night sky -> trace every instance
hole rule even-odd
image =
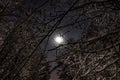
[[[50,22],[49,21],[53,19],[55,19],[53,18],[64,13],[68,10],[75,1],[76,0],[26,0],[22,2],[23,6],[21,7],[22,6],[15,7],[18,8],[22,13],[22,8],[24,8],[24,10],[28,10],[29,12],[29,9],[33,9],[33,10],[38,7],[44,4],[46,4],[39,9],[38,10],[39,14],[38,12],[37,15],[42,15],[41,17],[42,19],[39,18],[37,19],[42,21],[43,17],[44,19],[44,23],[48,25],[44,26],[47,28],[45,29],[51,29],[57,21],[59,18],[54,20]],[[86,30],[85,29],[87,29],[86,23],[87,25],[89,21],[85,20],[80,23],[82,24],[81,27],[82,28],[76,27],[80,24],[74,25],[67,25],[65,24],[70,24],[76,22],[74,21],[79,21],[79,17],[78,19],[76,19],[79,15],[79,14],[76,10],[75,12],[71,12],[67,14],[58,26],[58,29],[54,31],[52,35],[51,35],[49,40],[48,43],[46,50],[47,50],[57,47],[55,46],[59,46],[59,44],[56,45],[55,39],[54,41],[56,35],[59,35],[63,37],[64,39],[64,43],[62,44],[66,44],[68,43],[70,39],[74,41],[75,41],[81,38],[82,37],[81,34],[85,32],[81,32]],[[47,55],[47,59],[48,61],[52,61],[52,60],[56,59],[55,51],[46,51]],[[51,80],[58,80],[57,71],[55,70],[51,75]],[[47,42],[47,38],[42,44],[41,47],[44,49]],[[57,63],[52,63],[51,65],[53,68],[56,64]],[[38,28],[42,25],[36,25],[34,27]],[[14,12],[19,15],[20,14],[19,11]],[[18,1],[17,3],[16,1],[16,5],[19,5]],[[81,17],[81,19],[83,19],[86,17]],[[84,29],[85,30],[82,30],[80,29]],[[43,16],[44,14],[45,16],[45,17]],[[36,15],[35,17],[37,17]],[[50,24],[47,24],[48,23]],[[38,34],[39,36],[39,33]],[[39,42],[39,39],[38,40]]]
[[[63,37],[64,38],[64,43],[63,44],[67,44],[67,43],[69,39],[71,39],[75,41],[80,37],[80,30],[77,29],[69,28],[69,27],[68,28],[64,28],[64,29],[57,31],[51,37],[49,41],[49,44],[48,44],[48,50],[56,47],[56,46],[58,46],[58,44],[56,45],[56,43],[54,39],[56,35],[61,35],[64,34]],[[48,52],[48,60],[52,61],[51,60],[54,60],[56,57],[55,56],[56,56],[56,54],[55,51],[50,51]],[[58,80],[58,77],[55,70],[51,75],[52,75],[52,80]],[[52,64],[52,66],[55,66],[55,63]],[[65,33],[65,34],[64,33]]]
[[[3,80],[8,79],[9,75],[13,80],[18,79],[17,77],[30,77],[32,80],[34,76],[37,78],[48,79],[50,73],[50,80],[60,80],[59,77],[64,80],[70,79],[74,80],[81,79],[88,80],[92,80],[93,75],[95,75],[93,79],[102,80],[101,76],[102,74],[104,79],[104,71],[108,71],[106,69],[107,66],[109,69],[109,64],[115,60],[115,67],[114,65],[116,71],[115,76],[118,74],[117,69],[117,62],[120,58],[119,57],[120,45],[119,39],[120,31],[119,27],[120,23],[120,5],[119,0],[0,0],[0,48],[0,62],[1,60],[0,67],[0,79],[2,76]],[[23,71],[23,68],[28,69],[30,66],[30,70]],[[29,67],[26,68],[27,63]],[[111,73],[110,71],[105,74]],[[104,61],[105,58],[108,61]],[[13,72],[15,74],[9,74]],[[14,67],[16,69],[11,69]],[[100,57],[103,56],[103,59]],[[38,74],[36,73],[38,70]],[[100,75],[99,73],[100,70]],[[34,74],[35,71],[35,75]]]
[[[48,50],[56,47],[57,46],[54,40],[55,36],[58,35],[62,35],[62,36],[64,39],[64,44],[67,44],[68,40],[71,39],[75,41],[81,37],[81,33],[82,33],[80,29],[79,28],[74,28],[74,24],[73,26],[68,26],[64,28],[64,27],[55,31],[50,37],[49,42],[47,48]],[[57,12],[57,15],[64,13],[71,5],[71,3],[72,3],[76,0],[49,0],[48,3],[49,4],[47,4],[42,8],[45,9],[46,13],[47,16],[48,14],[48,22],[50,18],[51,19],[53,17],[49,17],[50,14],[54,16],[55,16]],[[66,25],[64,24],[68,23],[66,24],[73,23],[74,19],[76,19],[76,17],[74,17],[74,15],[78,14],[75,12],[73,12],[71,13],[63,20],[59,26],[61,26],[59,27]],[[48,58],[47,56],[49,62],[50,61],[51,61],[55,59],[56,57],[54,56],[56,56],[54,51],[49,51],[51,52],[47,52]],[[55,70],[56,71],[52,72],[51,76],[51,80],[58,80],[57,71]],[[38,5],[46,1],[44,0],[38,0],[39,2],[39,4]],[[56,64],[54,63],[53,63],[51,64],[53,68]],[[53,23],[57,21],[52,21],[54,22],[50,23],[50,25],[55,24]],[[55,11],[52,10],[55,8],[51,8],[55,6],[56,13]],[[69,18],[69,16],[73,16],[73,17]],[[53,6],[49,6],[51,5],[53,4]],[[43,44],[44,45],[46,42],[43,43]],[[84,22],[83,22],[83,23],[87,24]],[[62,3],[57,3],[60,2]],[[65,4],[68,3],[70,4]],[[47,23],[47,18],[46,21]],[[75,26],[77,27],[77,25]]]

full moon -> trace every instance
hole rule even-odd
[[[56,43],[61,44],[65,41],[64,40],[62,36],[56,36],[54,40],[55,40]]]

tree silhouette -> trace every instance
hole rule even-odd
[[[120,31],[119,22],[119,18],[120,0],[47,0],[43,1],[35,0],[34,1],[28,0],[1,0],[0,3],[0,79],[3,80],[49,80],[50,74],[55,70],[59,69],[58,73],[61,80],[98,80],[102,79],[119,80],[120,70],[120,66],[119,62],[120,62],[119,46],[120,44],[119,39]],[[49,40],[53,33],[60,30],[64,29],[68,29],[76,29],[80,31],[80,36],[78,40],[67,40],[67,42],[54,48],[47,50]],[[54,50],[58,53],[55,60],[51,61],[47,61],[46,57],[48,52]],[[55,62],[59,64],[50,69],[51,62]]]

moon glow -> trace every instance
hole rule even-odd
[[[65,41],[64,40],[62,36],[56,36],[55,39],[54,39],[57,44],[61,44]]]

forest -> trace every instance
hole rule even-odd
[[[120,26],[120,0],[0,0],[0,80],[120,80]]]

